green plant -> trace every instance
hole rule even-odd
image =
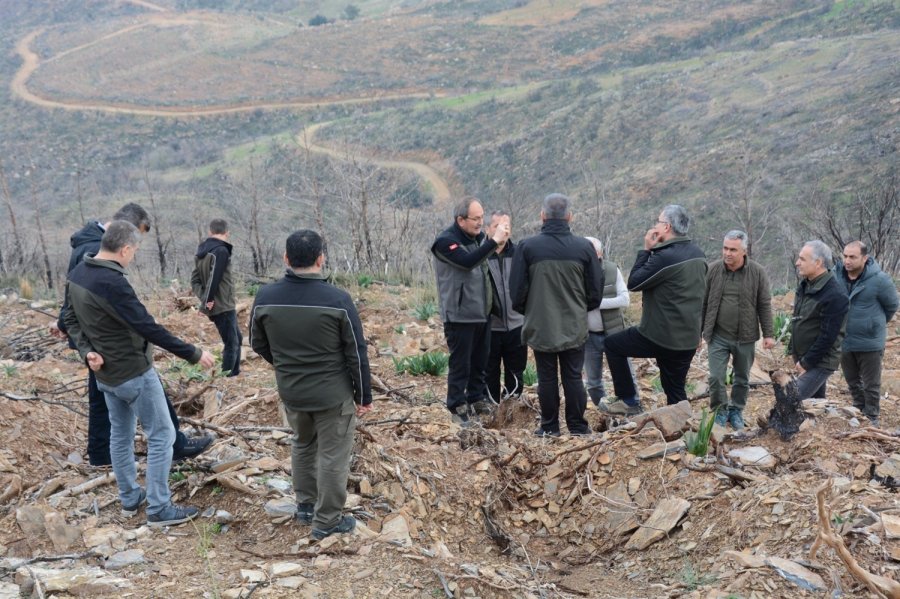
[[[537,374],[536,367],[533,362],[528,362],[525,369],[523,373],[523,386],[527,387],[535,385],[537,382]]]
[[[260,289],[261,285],[259,282],[252,282],[247,287],[247,292],[250,297],[255,297]]]
[[[791,324],[792,318],[791,314],[781,311],[777,311],[774,317],[774,328],[776,341],[785,345],[785,353],[787,353],[787,347],[790,342],[791,334]]]
[[[437,314],[437,306],[435,302],[430,300],[425,300],[413,306],[413,315],[420,320],[427,320]]]
[[[212,489],[210,493],[211,496],[218,496],[223,494],[224,493],[224,489],[223,487],[219,485],[215,485]]]
[[[730,364],[726,369],[725,384],[728,385],[733,385],[734,381],[734,372],[733,368]]]
[[[11,378],[17,376],[18,372],[18,368],[13,364],[8,364],[3,366],[5,376]]]
[[[417,376],[427,374],[435,376],[440,376],[445,373],[449,362],[449,355],[443,352],[428,352],[419,355],[409,356],[399,359],[393,358],[394,365],[398,374],[407,373]]]
[[[401,335],[405,334],[405,329],[404,325],[400,324],[394,326],[393,331],[398,334],[402,334]]]
[[[179,471],[172,471],[169,475],[169,482],[174,483],[179,482],[187,479],[187,475],[183,472]]]
[[[703,407],[697,432],[689,431],[684,434],[684,441],[688,452],[693,455],[700,457],[705,457],[709,450],[709,442],[716,415],[718,410],[715,410],[710,413],[707,408]]]
[[[211,377],[210,373],[200,364],[192,364],[182,361],[177,361],[169,370],[169,372],[176,372],[179,378],[187,382],[200,381],[208,381]]]
[[[657,394],[663,391],[661,380],[658,374],[652,378],[650,382],[652,388]]]
[[[369,275],[365,274],[360,274],[357,278],[357,283],[360,287],[364,288],[368,288],[374,281],[373,277]]]
[[[703,574],[698,572],[690,562],[686,562],[681,572],[681,581],[687,591],[693,591],[702,586],[717,582],[717,576],[712,574]]]

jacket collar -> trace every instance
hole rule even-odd
[[[564,233],[571,233],[569,222],[564,219],[545,219],[541,228],[541,233],[555,234]]]
[[[86,255],[83,261],[90,266],[106,268],[119,272],[124,275],[127,275],[126,270],[117,262],[109,260],[99,260],[95,258],[95,255]]]
[[[286,268],[285,275],[286,280],[294,282],[317,281],[326,281],[328,277],[321,273],[295,273],[291,268]]]
[[[483,230],[475,237],[469,235],[460,227],[458,223],[454,221],[452,227],[455,233],[460,236],[460,238],[471,241],[480,243],[485,237],[485,234]]]
[[[676,236],[661,243],[659,243],[653,246],[650,250],[655,250],[672,245],[678,243],[683,243],[692,241],[688,236]]]
[[[806,294],[814,294],[821,290],[830,279],[833,278],[833,273],[829,270],[826,271],[811,281],[804,278],[801,284]]]

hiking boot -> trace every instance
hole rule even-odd
[[[745,423],[742,415],[742,411],[738,409],[730,408],[728,415],[728,421],[731,425],[734,430],[740,430],[745,427]]]
[[[123,504],[121,508],[121,512],[122,516],[127,517],[131,517],[137,514],[140,506],[146,502],[146,491],[141,488],[139,497],[137,501],[133,504],[127,506]]]
[[[470,422],[468,411],[468,404],[464,404],[458,406],[451,411],[452,415],[451,418],[452,422],[458,424],[463,427],[469,426]]]
[[[489,399],[486,398],[472,403],[471,406],[474,411],[475,415],[488,415],[492,414],[497,404]]]
[[[621,399],[616,399],[611,402],[601,402],[597,407],[602,411],[614,415],[634,416],[639,414],[644,411],[639,401],[636,405],[630,405]]]
[[[314,504],[310,503],[298,503],[295,517],[298,522],[305,525],[311,525],[314,515]]]
[[[715,416],[715,420],[714,424],[719,426],[724,427],[728,424],[729,418],[729,411],[726,409],[720,409]]]
[[[560,437],[560,431],[547,431],[540,426],[532,433],[536,436],[541,437]]]
[[[161,511],[155,514],[148,515],[147,524],[151,527],[157,528],[176,525],[186,522],[195,518],[200,513],[198,508],[190,506],[180,506],[171,504]]]
[[[348,533],[354,530],[356,525],[356,520],[352,516],[344,515],[336,526],[326,529],[313,528],[311,535],[315,540],[321,540],[333,534],[337,534]]]
[[[207,434],[195,437],[188,437],[184,443],[177,451],[173,451],[172,461],[176,462],[195,457],[208,449],[212,443],[213,439],[211,435]]]

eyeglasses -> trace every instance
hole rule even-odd
[[[657,219],[656,224],[661,224],[670,225],[671,223],[667,221]]]
[[[465,219],[474,222],[481,222],[485,221],[483,216],[476,217],[472,217],[466,216]]]

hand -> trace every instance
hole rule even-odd
[[[373,407],[371,403],[367,405],[356,405],[356,416],[361,417],[365,414],[371,411]]]
[[[215,301],[210,301],[206,303],[206,309],[208,310],[212,310],[214,306]]]
[[[798,375],[802,375],[807,371],[802,366],[800,362],[799,361],[795,363],[795,369],[798,374]]]
[[[659,235],[655,228],[651,228],[646,232],[644,239],[644,250],[650,250],[658,242]]]
[[[770,337],[766,337],[763,341],[763,345],[764,349],[769,350],[775,347],[776,343],[775,339]]]
[[[99,353],[95,352],[89,352],[86,356],[86,360],[89,367],[91,371],[96,372],[101,369],[105,362],[103,358]]]
[[[214,366],[215,360],[214,356],[209,352],[204,350],[199,361],[200,365],[206,368],[211,368]]]
[[[492,238],[498,245],[505,244],[510,234],[510,225],[507,221],[497,226]]]
[[[54,322],[50,325],[49,329],[49,333],[54,337],[64,340],[68,338],[67,334],[59,328],[58,324]]]

